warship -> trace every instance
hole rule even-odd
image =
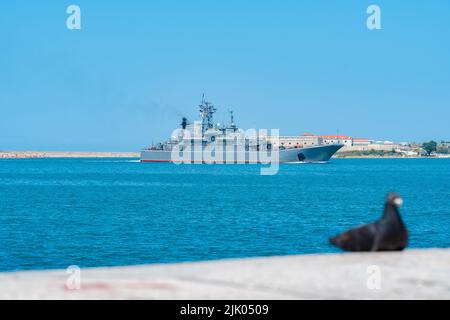
[[[169,140],[141,150],[140,157],[140,162],[163,162],[186,163],[267,163],[271,162],[286,163],[318,163],[327,162],[344,144],[333,144],[286,148],[278,143],[278,135],[268,135],[263,129],[263,133],[252,130],[245,131],[235,126],[233,111],[230,111],[230,125],[221,125],[213,122],[213,115],[217,110],[213,104],[206,101],[203,97],[199,107],[201,121],[189,122],[184,116],[179,128],[173,132]]]

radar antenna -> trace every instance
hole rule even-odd
[[[212,103],[205,101],[204,94],[203,94],[201,103],[199,106],[200,115],[202,119],[202,136],[203,136],[206,130],[209,129],[213,128],[214,124],[213,123],[213,115],[216,111],[216,109]]]

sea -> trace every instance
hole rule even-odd
[[[329,244],[328,238],[355,226],[377,220],[382,212],[386,193],[393,191],[400,193],[404,199],[401,214],[410,232],[409,248],[435,248],[450,247],[450,159],[333,159],[327,164],[282,164],[277,175],[260,175],[260,165],[179,165],[167,163],[141,163],[134,159],[22,159],[0,160],[0,271],[67,268],[72,265],[87,267],[135,265],[249,257],[305,254],[334,253],[340,251]]]

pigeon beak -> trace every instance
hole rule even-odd
[[[403,199],[401,198],[395,198],[397,199],[393,199],[395,200],[393,201],[395,205],[399,208],[402,207],[403,203]]]

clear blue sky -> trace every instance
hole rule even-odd
[[[134,150],[167,137],[185,115],[192,119],[197,118],[197,105],[203,92],[219,108],[217,122],[227,118],[226,109],[235,109],[237,124],[244,128],[280,128],[282,134],[290,135],[311,132],[322,134],[334,134],[338,128],[342,134],[379,139],[404,140],[450,139],[450,0],[373,1],[351,0],[272,1],[212,0],[170,1],[28,1],[0,2],[0,149],[33,150]],[[69,31],[66,27],[66,8],[73,3],[79,5],[82,11],[82,31]],[[366,9],[371,4],[381,5],[383,30],[369,31],[366,27]]]

